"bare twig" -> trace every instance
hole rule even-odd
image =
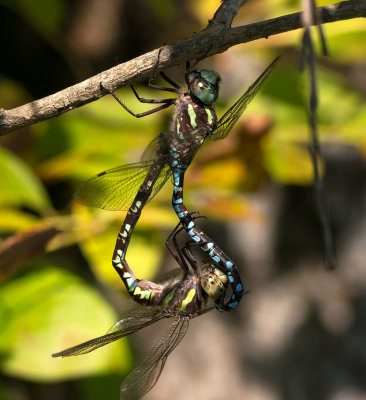
[[[322,26],[322,22],[319,17],[316,7],[315,0],[302,0],[303,10],[302,17],[303,27],[309,27],[312,25],[317,25],[318,30],[320,38],[322,49],[322,54],[327,57],[328,51],[325,38],[324,32]]]
[[[314,176],[314,180],[315,200],[322,229],[326,263],[329,269],[334,269],[336,266],[333,237],[329,218],[326,205],[323,181],[319,173],[319,160],[321,157],[320,143],[318,133],[317,115],[318,99],[316,72],[316,57],[312,39],[310,26],[317,24],[323,49],[323,53],[327,53],[325,38],[316,14],[316,10],[314,0],[303,0],[304,10],[302,17],[302,21],[304,26],[303,45],[303,53],[306,58],[306,62],[309,69],[310,91],[309,102],[309,113],[310,139],[309,150],[312,161]]]
[[[218,9],[215,14],[212,20],[209,21],[208,29],[217,26],[223,28],[228,28],[230,27],[234,17],[235,17],[239,10],[248,0],[233,0],[231,1],[224,1]]]
[[[127,62],[114,67],[77,84],[51,95],[11,110],[0,110],[0,134],[4,134],[29,125],[54,117],[98,99],[104,95],[100,88],[100,83],[112,91],[148,76],[153,69],[158,53],[157,49]],[[285,32],[301,28],[300,12],[240,27],[224,29],[215,29],[215,26],[169,45],[165,46],[161,54],[160,68],[163,69],[180,64],[190,59],[198,58],[205,50],[209,49],[207,56],[222,52],[235,45],[252,41]],[[331,22],[360,17],[366,17],[366,0],[350,0],[323,7],[317,9],[323,23]]]

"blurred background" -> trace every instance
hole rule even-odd
[[[223,141],[206,144],[187,173],[185,196],[187,207],[209,217],[203,227],[237,263],[248,294],[233,313],[222,315],[215,311],[192,321],[187,335],[170,357],[159,381],[145,399],[187,399],[216,400],[230,398],[253,400],[366,400],[366,272],[365,261],[366,235],[366,141],[365,128],[366,64],[365,60],[366,20],[357,19],[324,25],[331,57],[319,59],[318,77],[320,97],[319,124],[324,160],[322,164],[328,208],[335,237],[338,267],[333,273],[324,268],[321,231],[314,203],[313,177],[308,150],[307,102],[309,85],[306,73],[299,73],[300,30],[241,45],[203,61],[200,65],[217,70],[223,78],[217,109],[219,117],[243,93],[275,56],[282,55],[279,64],[230,135]],[[73,200],[74,193],[84,180],[106,169],[138,160],[149,141],[168,125],[172,109],[137,120],[130,116],[108,95],[98,101],[61,116],[1,137],[0,155],[0,400],[97,399],[118,398],[120,382],[143,358],[167,327],[163,322],[92,353],[68,359],[51,359],[51,354],[107,332],[128,303],[128,296],[110,263],[116,238],[125,214],[88,208]],[[2,45],[0,69],[0,107],[10,109],[46,96],[143,53],[201,30],[219,7],[220,1],[134,0],[0,0],[0,34]],[[171,207],[172,186],[170,182],[144,210],[131,241],[126,259],[139,278],[150,279],[177,266],[163,245],[177,218]],[[301,5],[296,0],[250,0],[233,22],[240,25],[299,11]],[[128,87],[117,93],[136,113],[148,109],[137,102]],[[166,72],[177,82],[183,82],[184,65]],[[157,95],[138,86],[141,95],[149,98]],[[319,6],[332,3],[319,0]]]

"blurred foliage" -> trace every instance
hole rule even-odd
[[[122,285],[110,262],[117,233],[125,214],[89,209],[73,201],[73,194],[83,181],[100,172],[122,164],[136,162],[149,142],[161,131],[167,128],[171,110],[136,120],[124,111],[109,95],[94,103],[2,138],[0,153],[0,228],[3,239],[15,237],[16,241],[7,243],[7,250],[19,242],[20,235],[39,228],[54,227],[60,234],[41,243],[48,248],[41,256],[37,251],[0,285],[0,369],[4,375],[35,381],[54,381],[82,376],[127,373],[132,366],[130,350],[124,340],[85,356],[62,360],[50,358],[51,353],[104,333],[119,318],[113,307],[89,280],[80,277],[80,269],[94,278],[114,294]],[[279,64],[240,122],[225,141],[205,144],[187,175],[185,197],[187,206],[213,219],[230,220],[248,219],[257,223],[263,222],[263,217],[247,198],[246,193],[257,190],[270,181],[280,184],[308,185],[312,183],[312,169],[307,149],[308,132],[306,109],[308,88],[307,77],[298,70],[299,31],[295,31],[233,48],[201,63],[219,71],[223,78],[222,93],[218,102],[218,116],[225,111],[276,55],[283,54]],[[0,106],[11,108],[64,87],[116,63],[115,57],[126,59],[202,28],[220,3],[211,0],[179,2],[153,1],[123,2],[117,18],[109,23],[117,30],[99,50],[100,56],[89,57],[75,48],[84,44],[74,29],[85,23],[82,2],[48,1],[1,0],[3,38],[8,37],[0,79]],[[332,59],[319,61],[318,75],[320,96],[319,129],[323,143],[343,143],[355,146],[366,155],[365,125],[366,111],[364,106],[365,86],[359,90],[351,68],[364,60],[365,20],[350,20],[324,26]],[[128,253],[128,262],[139,278],[154,279],[161,265],[165,238],[177,221],[170,204],[171,188],[170,181],[145,210],[137,226]],[[299,2],[294,0],[262,0],[248,3],[234,21],[239,24],[282,15],[299,9]],[[137,112],[146,110],[126,87],[117,94]],[[174,79],[182,81],[183,67],[170,71]],[[27,52],[27,36],[34,46],[31,58]],[[156,96],[150,91],[138,88],[142,97]],[[98,12],[91,10],[87,17],[98,22]],[[23,42],[18,54],[13,56],[13,45]],[[22,28],[15,43],[11,37],[22,23]],[[127,18],[139,5],[143,9],[132,18]],[[143,15],[151,11],[151,23],[145,20]],[[141,26],[136,34],[127,32],[135,26]],[[125,22],[127,31],[118,30]],[[155,35],[142,32],[142,26]],[[82,265],[78,270],[75,266],[79,261]],[[320,5],[332,3],[324,0]]]
[[[60,268],[52,265],[44,265],[38,268],[34,264],[32,271],[2,286],[0,296],[0,317],[2,329],[0,335],[1,369],[7,374],[33,380],[54,380],[105,372],[126,370],[130,363],[128,349],[123,340],[106,348],[94,357],[70,358],[61,363],[57,363],[49,356],[56,350],[60,350],[90,338],[90,332],[98,332],[104,334],[102,327],[112,326],[118,318],[108,305],[93,288],[85,284],[82,280]],[[85,308],[92,310],[92,314],[85,312]]]
[[[14,156],[11,152],[7,151],[1,147],[0,152],[0,166],[2,173],[2,179],[0,203],[2,207],[10,206],[15,207],[28,207],[37,211],[41,212],[49,207],[49,203],[46,190],[37,177],[19,158]]]

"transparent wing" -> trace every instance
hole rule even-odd
[[[172,323],[168,329],[144,360],[141,365],[131,372],[121,385],[120,394],[120,400],[138,400],[148,392],[156,383],[163,369],[168,356],[180,342],[186,334],[189,324],[189,320],[185,319],[177,319]]]
[[[170,154],[174,151],[171,146],[172,144],[181,162],[190,162],[203,143],[208,134],[208,129],[205,127],[201,127],[184,134],[180,134],[177,132],[171,131],[163,132],[150,143],[145,150],[141,158],[141,161],[145,161],[153,158],[154,154],[158,154],[160,156],[169,154],[170,156],[167,162],[177,159]]]
[[[122,319],[109,330],[107,334],[93,339],[51,355],[54,357],[60,357],[74,356],[88,353],[123,337],[131,334],[147,326],[156,322],[164,317],[164,316],[160,308],[136,308],[126,313]]]
[[[259,90],[273,69],[276,62],[277,62],[278,58],[276,58],[265,70],[258,78],[248,89],[230,108],[219,120],[216,128],[210,136],[211,140],[218,140],[222,139],[226,137],[247,107]]]
[[[174,160],[178,160],[179,164],[189,166],[195,156],[197,152],[203,144],[209,133],[210,133],[206,127],[198,128],[189,132],[183,134],[176,132],[177,133],[172,133],[167,137],[171,144],[170,148],[171,158],[170,163]]]
[[[169,283],[170,284],[182,279],[184,273],[182,269],[181,268],[177,268],[160,275],[156,278],[154,280],[155,283],[160,284],[164,283],[168,284]]]
[[[139,189],[148,175],[152,182],[151,191],[148,195],[146,202],[150,201],[159,191],[169,178],[172,173],[170,166],[172,158],[171,152],[169,150],[169,145],[174,142],[180,161],[188,165],[191,161],[203,142],[207,134],[207,129],[195,129],[186,139],[179,138],[175,132],[170,132],[162,133],[153,140],[147,147],[142,156],[142,161],[136,163],[124,165],[101,173],[92,178],[83,184],[77,192],[75,197],[80,202],[87,205],[114,211],[125,210],[130,207]]]
[[[165,156],[147,161],[143,161],[138,163],[124,165],[101,173],[92,178],[86,182],[80,187],[75,196],[77,200],[84,204],[113,211],[124,210],[128,209],[131,205],[140,187],[149,173],[153,171],[153,175],[155,181],[148,199],[149,202],[156,194],[170,177],[171,172],[167,163],[168,156]]]
[[[168,153],[168,147],[167,149],[168,140],[170,140],[166,137],[170,135],[169,131],[168,133],[161,133],[151,141],[145,149],[140,159],[140,161],[148,161],[155,158]]]

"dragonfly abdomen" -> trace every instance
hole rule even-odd
[[[155,295],[159,298],[162,290],[160,286],[148,281],[140,280],[134,275],[125,258],[128,246],[130,242],[133,231],[141,214],[142,209],[146,204],[152,192],[154,185],[160,174],[160,165],[151,167],[137,193],[131,206],[128,211],[117,238],[112,260],[112,264],[124,283],[130,295],[136,302],[144,304],[151,304]]]

